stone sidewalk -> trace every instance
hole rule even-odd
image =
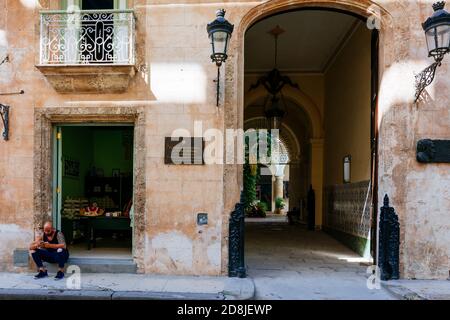
[[[368,289],[367,284],[367,261],[322,231],[307,231],[303,226],[290,226],[285,223],[274,224],[250,223],[246,225],[246,242],[248,273],[255,283],[255,299],[262,300],[270,299],[281,300],[291,299],[296,300],[394,300],[399,299],[383,287],[379,289]]]
[[[450,280],[392,280],[390,281],[383,281],[382,286],[388,290],[392,294],[398,298],[404,300],[450,300]]]
[[[112,300],[137,299],[158,299],[221,300],[244,300],[254,298],[254,284],[250,278],[245,279],[222,277],[170,276],[131,274],[81,274],[81,290],[69,289],[67,285],[68,279],[73,281],[73,278],[55,281],[52,274],[47,278],[35,280],[32,274],[0,273],[0,299],[31,299],[44,300],[67,299]]]

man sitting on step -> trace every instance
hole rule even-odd
[[[45,222],[42,236],[38,236],[36,240],[30,246],[30,253],[34,261],[38,268],[38,274],[35,276],[35,280],[49,276],[43,264],[43,261],[50,263],[57,263],[59,268],[54,280],[57,280],[64,278],[64,265],[67,261],[69,257],[69,253],[67,249],[63,233],[53,228],[52,222],[49,221]]]

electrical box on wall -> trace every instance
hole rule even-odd
[[[207,225],[208,223],[208,214],[206,213],[198,213],[197,216],[197,224],[200,225]]]

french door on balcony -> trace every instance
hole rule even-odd
[[[127,45],[126,42],[128,38],[128,24],[124,24],[123,20],[127,18],[121,13],[113,10],[125,10],[127,7],[127,0],[63,0],[62,5],[62,9],[68,10],[73,15],[72,19],[68,19],[66,31],[67,39],[75,39],[67,44],[66,63],[70,64],[111,63],[120,63],[128,59]]]
[[[114,46],[113,42],[114,32],[114,14],[110,12],[106,11],[101,12],[97,10],[108,10],[114,9],[114,0],[82,0],[82,10],[95,10],[97,11],[94,13],[87,13],[83,15],[81,22],[81,27],[80,60],[84,62],[107,63],[114,61]]]

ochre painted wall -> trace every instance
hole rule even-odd
[[[370,118],[371,50],[370,46],[371,40],[371,31],[361,24],[349,40],[325,75],[325,111],[324,124],[325,134],[324,157],[324,186],[343,183],[343,157],[351,154],[351,183],[370,179]]]

